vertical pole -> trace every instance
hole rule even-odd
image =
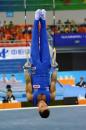
[[[55,21],[56,23],[55,11],[55,0],[53,0],[53,23],[54,29],[54,33],[53,37],[54,35],[53,41],[53,45],[55,45],[55,23],[56,25]]]
[[[24,18],[25,22],[25,29],[26,31],[27,21],[27,5],[26,4],[27,0],[24,0],[24,6],[25,14]],[[27,42],[28,44],[27,37],[27,31],[26,33],[26,37],[25,37],[26,39],[25,43],[26,41],[26,48],[27,46],[26,51],[26,61],[28,64],[29,60],[29,56],[28,47]]]
[[[56,26],[56,22],[55,9],[55,4],[56,6],[55,0],[53,0],[53,25],[54,29],[53,40],[53,46],[54,50],[53,48],[53,54],[52,63],[56,66],[58,66],[58,63],[56,61],[56,55],[55,42],[55,32]]]
[[[53,21],[55,25],[55,0],[53,0]]]

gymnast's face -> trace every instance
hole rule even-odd
[[[40,102],[39,100],[38,107],[38,111],[44,112],[43,111],[49,108],[48,107],[48,106],[45,101],[41,100]]]

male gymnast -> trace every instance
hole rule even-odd
[[[32,36],[31,54],[31,57],[32,71],[29,72],[27,68],[27,66],[25,66],[26,68],[24,70],[25,74],[26,86],[26,93],[27,99],[32,102],[33,102],[34,105],[38,106],[38,110],[41,117],[43,118],[47,118],[49,116],[50,112],[48,106],[50,102],[50,100],[55,99],[56,91],[56,86],[55,88],[57,78],[57,74],[55,70],[51,76],[50,75],[51,64],[50,59],[50,54],[49,50],[47,34],[46,27],[46,12],[43,8],[42,10],[38,9],[35,13],[35,17],[33,29]],[[39,25],[40,23],[40,27]],[[35,67],[35,71],[34,69]]]

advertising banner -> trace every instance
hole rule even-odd
[[[0,60],[4,60],[17,59],[23,59],[27,57],[29,58],[30,56],[30,47],[0,47]]]
[[[73,47],[78,46],[86,46],[86,33],[67,33],[69,34],[65,33],[67,34],[55,34],[53,37],[54,42],[54,46],[58,46],[62,47],[69,46],[75,46]]]

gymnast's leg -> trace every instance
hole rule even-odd
[[[48,40],[46,28],[46,20],[43,20],[42,17],[40,21],[41,25],[40,36],[40,49],[41,51],[40,52],[41,62],[46,63],[46,65],[50,66],[50,52],[49,51]]]
[[[39,47],[39,20],[35,19],[34,22],[32,34],[32,39],[31,52],[31,56],[32,64],[35,65],[36,65],[39,60],[40,60]],[[37,10],[35,14],[36,15],[37,15]],[[38,11],[38,13],[39,13],[39,12]],[[36,17],[37,16],[35,16],[35,17]]]
[[[33,66],[36,66],[40,60],[39,51],[39,28],[38,30],[39,23],[39,11],[41,10],[37,10],[35,13],[35,17],[33,29],[32,35],[32,39],[31,54],[31,58]],[[32,82],[31,75],[28,70],[27,65],[26,68],[24,70],[26,85],[26,92],[27,98],[29,101],[33,99],[32,88]],[[35,18],[37,18],[38,16],[38,19]]]

